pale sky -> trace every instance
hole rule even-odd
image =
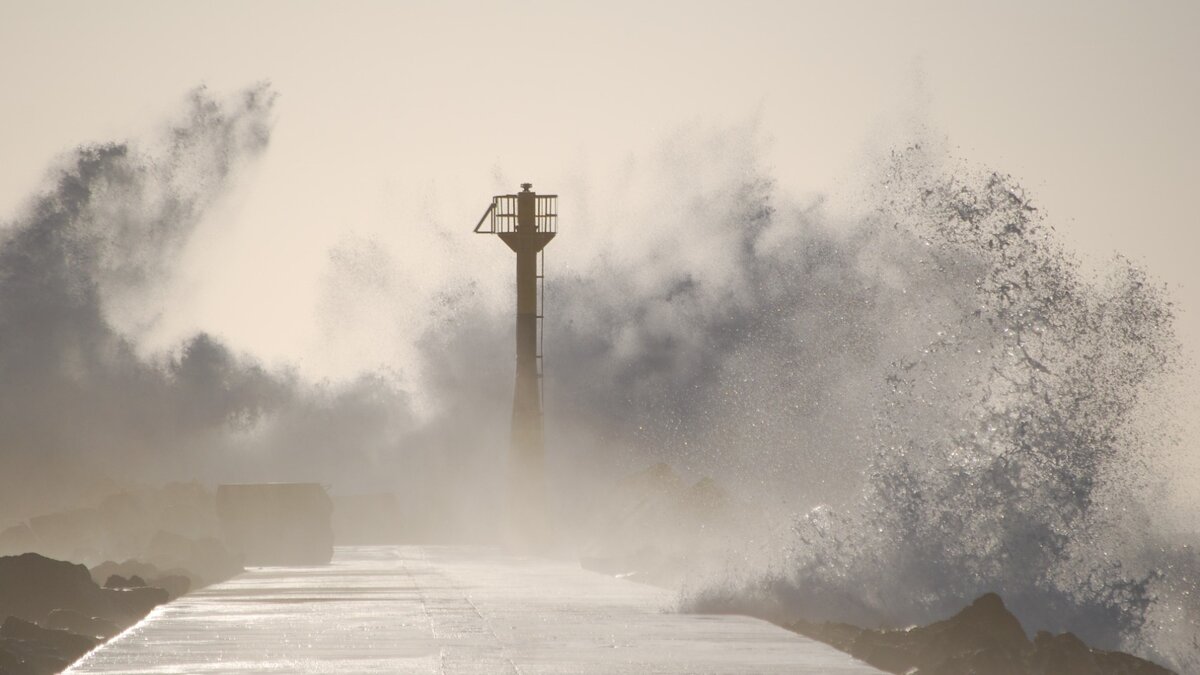
[[[758,124],[770,172],[790,195],[848,192],[869,173],[869,159],[919,132],[945,142],[955,156],[1018,176],[1073,247],[1088,257],[1123,252],[1172,286],[1182,310],[1182,336],[1194,353],[1200,344],[1200,236],[1191,197],[1200,180],[1200,2],[498,2],[0,2],[0,219],[9,219],[41,182],[52,159],[79,143],[145,137],[172,117],[186,92],[203,82],[219,96],[266,78],[280,95],[271,149],[192,247],[173,292],[183,303],[156,337],[163,346],[189,330],[204,328],[271,362],[296,362],[316,375],[341,374],[345,364],[322,362],[314,319],[329,248],[349,236],[380,238],[403,256],[423,218],[470,229],[492,195],[527,180],[550,192],[582,176],[607,175],[677,132]],[[488,259],[480,249],[408,280],[433,285],[455,267]],[[571,198],[562,194],[563,228],[570,228]]]

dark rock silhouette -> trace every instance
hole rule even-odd
[[[18,655],[8,643],[13,641],[4,638],[0,638],[0,672],[5,673],[23,673],[25,664]]]
[[[1090,648],[1071,632],[1055,635],[1040,630],[1034,641],[1037,650],[1032,664],[1042,672],[1050,672],[1062,675],[1083,675],[1099,672],[1099,668]]]
[[[70,661],[58,655],[52,647],[39,642],[0,637],[0,667],[6,675],[47,675],[61,672],[70,665]]]
[[[164,604],[170,600],[169,594],[164,589],[142,586],[142,587],[118,589],[101,589],[108,602],[109,610],[105,617],[110,618],[122,626],[131,625],[139,620],[160,604]]]
[[[108,588],[101,588],[85,566],[48,558],[36,553],[26,553],[21,555],[0,557],[0,617],[5,618],[0,628],[0,675],[36,675],[59,672],[102,641],[113,636],[171,598],[167,590],[149,585],[136,573],[127,578],[116,574],[109,575]],[[186,577],[168,575],[163,577],[185,592],[190,583]]]
[[[96,617],[92,617],[74,610],[64,609],[57,609],[50,612],[45,624],[47,628],[69,631],[78,635],[91,636],[101,639],[111,638],[120,632],[120,628],[113,622]]]
[[[788,627],[801,634],[827,643],[887,672],[910,675],[1169,675],[1172,671],[1131,655],[1092,649],[1070,632],[1055,636],[1041,631],[1031,643],[1015,616],[1006,608],[998,594],[987,593],[949,619],[906,630],[869,630],[842,623],[793,622]]]
[[[81,657],[96,646],[98,642],[96,639],[61,630],[43,628],[33,623],[10,616],[0,626],[0,636],[8,639],[41,644],[53,649],[56,654],[69,662]]]
[[[168,592],[160,588],[143,586],[138,588],[101,588],[96,585],[86,567],[63,561],[55,560],[33,553],[18,556],[0,557],[0,615],[17,617],[40,624],[46,622],[53,610],[72,610],[90,617],[99,617],[123,627],[134,623],[156,606],[169,600]]]
[[[103,585],[104,588],[113,589],[127,588],[129,585],[129,581],[121,575],[113,574],[108,577]]]
[[[998,595],[988,592],[951,618],[903,633],[908,644],[915,648],[914,665],[932,672],[971,672],[1001,675],[1018,672],[1022,656],[1030,650],[1031,644],[1019,622],[1007,609]],[[946,671],[948,665],[954,665],[958,670]],[[972,670],[962,670],[966,666]]]
[[[143,578],[135,574],[126,578],[118,574],[112,574],[106,580],[104,584],[104,588],[111,589],[123,589],[144,587],[148,585]]]
[[[99,587],[95,584],[85,566],[47,558],[33,552],[17,556],[0,557],[0,616],[16,616],[29,621],[43,622],[54,609],[71,609],[90,616],[106,616],[111,608]]]
[[[152,564],[133,560],[128,560],[121,563],[107,561],[91,569],[92,580],[111,588],[119,588],[144,585],[165,589],[172,600],[185,594],[193,588],[205,585],[205,581],[196,574],[185,569],[175,568],[164,571]],[[212,579],[213,582],[225,580],[223,575]],[[109,586],[110,581],[119,585]]]
[[[112,561],[106,561],[91,568],[90,572],[93,579],[98,584],[105,585],[108,579],[114,576],[126,578],[136,575],[149,579],[158,577],[161,573],[158,567],[149,563],[131,559],[120,563]]]

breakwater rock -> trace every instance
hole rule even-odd
[[[1170,675],[1172,671],[1146,660],[1121,652],[1092,649],[1070,632],[1056,635],[1040,631],[1033,640],[1029,639],[1019,621],[1006,607],[998,594],[987,593],[949,619],[904,630],[871,630],[843,623],[822,623],[799,620],[784,626],[805,636],[822,641],[882,670],[893,673],[911,675]]]
[[[147,582],[135,575],[133,579],[118,577],[106,588],[97,583],[86,566],[46,557],[36,553],[25,553],[20,555],[0,557],[0,673],[7,675],[39,675],[59,672],[99,644],[135,623],[159,605],[167,602],[179,592],[186,592],[189,582],[186,576],[161,575]],[[173,586],[175,593],[152,584],[159,577]],[[130,567],[158,572],[153,567],[131,563]]]

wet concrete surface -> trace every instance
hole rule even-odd
[[[877,674],[876,670],[824,644],[804,638],[769,623],[745,617],[677,614],[673,592],[593,573],[563,561],[518,557],[490,548],[391,546],[383,547],[339,547],[330,566],[254,568],[226,582],[197,591],[157,609],[142,622],[87,656],[68,673],[390,673],[563,675],[577,673],[633,674],[700,673]]]

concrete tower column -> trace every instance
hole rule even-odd
[[[548,544],[549,530],[545,484],[543,422],[538,332],[539,320],[539,286],[538,255],[555,235],[552,226],[544,226],[539,219],[539,198],[527,182],[515,197],[516,214],[506,211],[493,214],[502,223],[496,233],[516,254],[516,310],[515,337],[516,364],[509,462],[509,505],[507,538],[512,545],[524,549],[538,549]],[[509,205],[514,196],[496,197],[493,211],[497,203]],[[509,225],[515,215],[516,226]]]

